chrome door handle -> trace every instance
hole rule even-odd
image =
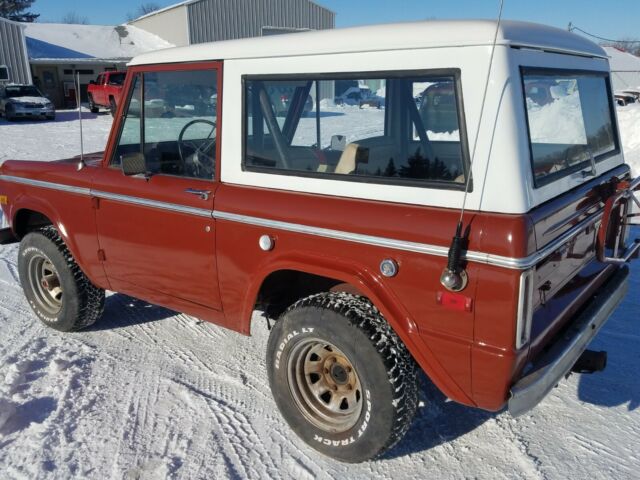
[[[185,190],[185,194],[186,193],[199,196],[202,200],[208,200],[210,195],[211,195],[211,191],[209,190],[202,190],[189,188]]]

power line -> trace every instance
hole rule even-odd
[[[588,36],[604,41],[614,43],[636,44],[636,43],[640,44],[640,40],[621,40],[611,39],[592,34],[574,25],[570,21],[568,28],[569,32],[576,30]]]

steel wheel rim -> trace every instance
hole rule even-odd
[[[36,254],[29,260],[28,267],[28,275],[31,288],[39,307],[49,314],[54,316],[58,314],[62,308],[63,292],[57,271],[50,260],[42,254]]]
[[[287,369],[289,385],[294,402],[303,415],[315,426],[329,433],[342,433],[354,427],[361,415],[363,403],[362,388],[356,371],[348,357],[334,345],[319,339],[306,339],[293,347],[287,363]]]

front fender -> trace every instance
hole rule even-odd
[[[27,210],[34,211],[47,217],[60,234],[72,256],[81,269],[94,284],[103,288],[109,288],[107,279],[102,266],[97,256],[98,246],[94,220],[88,222],[86,218],[75,218],[78,210],[87,209],[93,219],[94,212],[91,208],[89,199],[79,205],[76,203],[75,207],[66,208],[67,202],[64,208],[59,208],[45,195],[33,196],[21,191],[12,200],[9,210],[13,231],[17,234],[20,230],[18,223],[20,212]]]

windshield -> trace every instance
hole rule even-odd
[[[523,73],[523,85],[525,97],[532,162],[535,185],[538,187],[586,167],[592,159],[597,162],[618,151],[617,141],[613,120],[608,75],[600,72],[574,72],[527,69]]]
[[[7,97],[41,97],[43,96],[38,90],[35,86],[9,86],[5,89]]]

